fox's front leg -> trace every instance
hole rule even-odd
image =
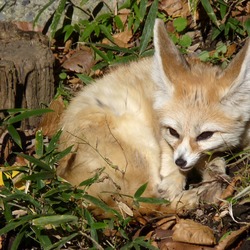
[[[186,178],[185,174],[181,172],[176,164],[174,163],[173,158],[173,154],[172,150],[168,144],[164,141],[162,139],[161,144],[162,153],[161,156],[161,167],[160,171],[161,181],[159,185],[158,186],[158,191],[161,197],[167,199],[171,201],[183,191],[186,183]]]
[[[176,209],[184,207],[187,208],[191,208],[195,206],[199,203],[214,203],[218,202],[221,195],[224,189],[224,186],[228,183],[229,177],[226,173],[226,164],[223,158],[216,158],[207,164],[203,173],[203,180],[199,187],[188,190],[185,190],[177,196],[171,201],[171,206]]]

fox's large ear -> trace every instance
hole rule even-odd
[[[182,78],[181,74],[184,76],[189,69],[188,63],[186,61],[184,57],[178,50],[168,35],[163,21],[159,19],[156,19],[154,29],[154,44],[155,50],[154,57],[153,74],[153,78],[157,84],[160,92],[157,95],[155,106],[161,106],[167,99],[165,98],[171,98],[172,94],[174,90],[176,80]],[[164,100],[161,100],[161,91],[162,93],[162,99],[164,96]]]
[[[224,71],[221,77],[221,82],[223,85],[225,91],[221,100],[221,103],[232,109],[241,114],[244,120],[250,120],[250,39],[247,39],[245,46],[241,50],[235,57],[229,65]]]

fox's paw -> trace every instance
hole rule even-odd
[[[216,158],[207,164],[206,168],[203,173],[203,184],[199,188],[201,193],[200,198],[201,201],[210,202],[217,202],[220,197],[226,185],[229,182],[230,178],[226,173],[226,164],[224,159],[222,158]]]
[[[216,158],[207,164],[206,168],[203,173],[203,180],[201,184],[197,187],[192,189],[183,191],[172,200],[171,204],[172,208],[179,209],[186,208],[192,208],[196,206],[200,203],[213,203],[218,202],[221,195],[225,187],[229,180],[229,176],[226,173],[226,164],[223,158]]]
[[[167,199],[171,201],[172,200],[182,192],[185,186],[186,181],[186,177],[179,172],[175,172],[177,173],[171,174],[168,176],[164,177],[158,186],[158,191],[161,197]]]
[[[203,182],[216,180],[223,179],[229,179],[229,177],[226,173],[226,164],[224,159],[219,157],[216,158],[212,160],[212,161],[208,163],[203,173]]]

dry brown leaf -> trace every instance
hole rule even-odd
[[[116,34],[115,33],[113,37],[116,44],[121,47],[125,47],[125,48],[129,47],[129,44],[128,44],[133,35],[131,29],[127,29],[122,32]]]
[[[235,176],[227,187],[222,193],[220,198],[224,200],[229,197],[232,196],[235,190],[235,188],[241,181],[241,177],[237,176],[236,177]]]
[[[33,23],[34,22],[18,21],[14,21],[16,22],[12,22],[18,27],[18,29],[25,31],[31,31],[42,32],[43,30],[43,28],[42,27],[37,25],[35,27]]]
[[[73,78],[68,80],[69,83],[74,85],[81,84],[82,86],[82,81],[78,78]]]
[[[126,22],[127,22],[128,16],[129,15],[131,11],[128,9],[122,9],[120,10],[119,11],[118,16],[119,16],[123,24],[124,26]]]
[[[237,240],[240,235],[250,228],[250,225],[246,225],[248,226],[245,226],[236,231],[235,231],[230,234],[217,245],[215,249],[218,250],[220,250],[229,249],[230,245],[231,245]]]
[[[126,30],[122,31],[124,32],[117,33],[113,35],[114,43],[120,47],[125,48],[131,47],[130,46],[129,42],[133,35],[131,30],[126,29]],[[102,43],[105,44],[112,45],[113,43],[106,38],[102,40]]]
[[[83,73],[88,74],[94,64],[94,57],[92,51],[88,49],[83,49],[85,50],[78,50],[73,53],[72,56],[65,60],[61,67],[63,67],[68,70],[78,73]]]
[[[190,244],[178,242],[164,241],[163,241],[160,247],[160,250],[214,250],[215,248],[213,247],[201,246]]]
[[[156,226],[160,226],[165,223],[173,220],[176,221],[176,216],[174,215],[172,216],[166,217],[156,222]]]
[[[188,1],[188,0],[164,0],[160,1],[159,7],[162,11],[166,12],[169,16],[176,17],[182,16],[183,17],[187,17],[191,15],[189,8]]]
[[[184,220],[185,219],[181,219],[174,227],[173,230],[173,234],[172,239],[175,241],[204,245],[214,245],[216,242],[212,229],[211,229],[207,226],[205,226],[201,224],[188,219]]]
[[[227,49],[226,55],[224,56],[228,57],[231,57],[236,51],[236,44],[235,43],[230,45],[229,45]]]
[[[141,217],[137,216],[139,217],[136,217],[136,219],[141,225],[145,226],[147,223],[148,222],[145,218]]]
[[[72,45],[72,40],[70,39],[66,41],[65,44],[63,52],[65,54],[69,53],[70,49]]]
[[[167,230],[171,227],[176,223],[176,216],[169,216],[171,217],[167,217],[160,220],[156,222],[156,226],[161,228],[163,230]]]
[[[60,95],[57,99],[52,101],[49,107],[50,109],[54,110],[54,112],[50,112],[45,114],[42,118],[42,120],[38,128],[41,129],[42,129],[44,135],[49,136],[47,137],[51,138],[59,128],[59,124],[60,118],[64,110],[65,106],[63,102],[63,100],[61,96]]]

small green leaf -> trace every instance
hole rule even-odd
[[[184,35],[180,38],[179,43],[182,47],[187,48],[190,46],[191,46],[192,42],[192,40],[190,36],[186,34]]]
[[[108,227],[108,225],[106,223],[102,222],[95,222],[91,224],[91,228],[93,228],[97,230],[100,229],[104,229]]]
[[[104,25],[100,24],[99,27],[108,40],[111,40],[109,41],[114,42],[114,40],[108,28]]]
[[[72,34],[74,30],[74,27],[71,25],[65,25],[63,29],[64,34],[65,32],[64,38],[64,42],[66,42]]]
[[[22,142],[21,138],[19,134],[13,125],[11,125],[11,124],[7,126],[7,129],[10,135],[16,144],[22,149]]]
[[[124,27],[123,23],[121,19],[117,14],[115,17],[114,15],[114,20],[116,25],[118,29],[123,30],[124,28]]]
[[[207,51],[203,51],[199,54],[198,58],[199,57],[201,61],[205,62],[208,61],[209,57],[210,58],[209,52]]]
[[[83,34],[82,32],[80,41],[84,41],[89,40],[91,33],[95,30],[96,24],[97,23],[89,23],[84,29]]]
[[[45,227],[48,225],[59,226],[60,224],[67,223],[75,223],[78,221],[78,217],[73,215],[53,215],[49,216],[45,216],[37,218],[32,220],[32,225],[33,225],[44,228]]]
[[[244,29],[245,28],[248,34],[249,37],[250,35],[250,18],[249,18],[245,21],[244,25]]]
[[[39,158],[43,156],[43,150],[44,146],[43,139],[43,134],[41,130],[38,130],[36,133],[36,137],[35,146],[36,154]]]
[[[67,74],[64,72],[63,72],[59,74],[59,78],[63,80],[65,80],[67,78]]]
[[[152,204],[168,204],[169,202],[169,201],[162,198],[158,198],[146,197],[138,197],[137,200],[139,202],[149,203]]]
[[[87,85],[92,83],[93,82],[93,78],[85,74],[76,74],[79,79],[85,84]]]
[[[216,51],[220,53],[225,54],[227,51],[227,47],[224,43],[220,42],[219,42],[216,47]]]
[[[147,187],[148,183],[146,183],[141,186],[139,188],[135,193],[134,196],[134,198],[139,199],[137,198],[141,197],[142,193],[143,194]]]
[[[179,32],[180,32],[184,30],[187,26],[187,19],[182,17],[180,17],[176,18],[173,22],[173,25],[178,33]]]

